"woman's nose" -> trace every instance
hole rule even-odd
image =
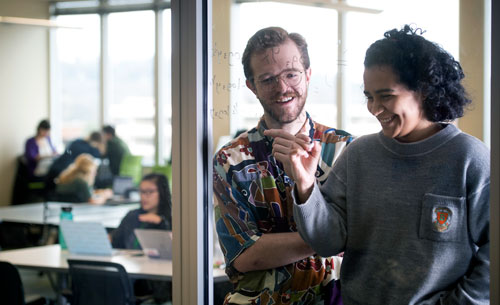
[[[374,98],[372,102],[367,103],[368,109],[372,115],[376,116],[383,112],[384,111],[384,107],[383,106],[378,99]]]

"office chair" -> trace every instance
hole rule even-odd
[[[125,305],[135,305],[136,301],[133,290],[133,288],[126,271],[122,265],[116,263],[100,261],[93,261],[68,259],[69,271],[72,288],[71,305],[85,305],[89,304],[96,305],[122,304]]]
[[[167,177],[170,189],[171,192],[172,190],[172,165],[167,163],[166,165],[156,165],[152,167],[151,172],[154,173],[164,174]]]
[[[142,161],[143,157],[141,156],[131,155],[128,154],[124,155],[120,165],[120,169],[119,174],[121,176],[127,176],[132,177],[136,186],[139,185],[140,182],[142,178]]]
[[[0,261],[0,304],[19,305],[43,305],[48,304],[47,300],[42,297],[37,297],[29,302],[25,301],[24,289],[19,272],[15,266],[8,262]]]

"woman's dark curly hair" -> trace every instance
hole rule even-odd
[[[422,37],[423,31],[418,28],[414,29],[407,24],[400,30],[395,29],[385,32],[385,38],[375,42],[367,49],[364,64],[365,68],[386,65],[391,67],[394,72],[399,78],[399,82],[411,90],[422,94],[424,114],[428,120],[435,122],[450,121],[463,116],[465,106],[471,102],[461,82],[464,76],[461,66],[451,55],[436,44]]]
[[[155,183],[156,186],[159,193],[159,197],[158,214],[163,217],[167,226],[167,230],[171,230],[172,223],[171,218],[171,213],[172,208],[171,197],[170,189],[168,179],[165,175],[156,173],[151,173],[143,177],[141,181],[149,181]]]

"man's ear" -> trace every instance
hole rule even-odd
[[[254,83],[251,81],[247,79],[246,81],[246,85],[256,96],[257,94],[256,89]]]
[[[311,76],[311,71],[312,73],[310,66],[309,68],[305,70],[306,82],[308,84],[309,84]]]

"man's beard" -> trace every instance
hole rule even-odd
[[[289,94],[279,95],[271,99],[268,99],[272,102],[267,102],[258,97],[259,100],[265,111],[272,119],[280,124],[286,124],[294,122],[302,112],[305,105],[307,94],[307,89],[304,94],[300,95],[296,92],[293,94]],[[277,100],[283,97],[287,97],[288,96],[294,97],[294,101],[295,105],[293,109],[289,110],[282,108],[272,106],[275,102]]]

